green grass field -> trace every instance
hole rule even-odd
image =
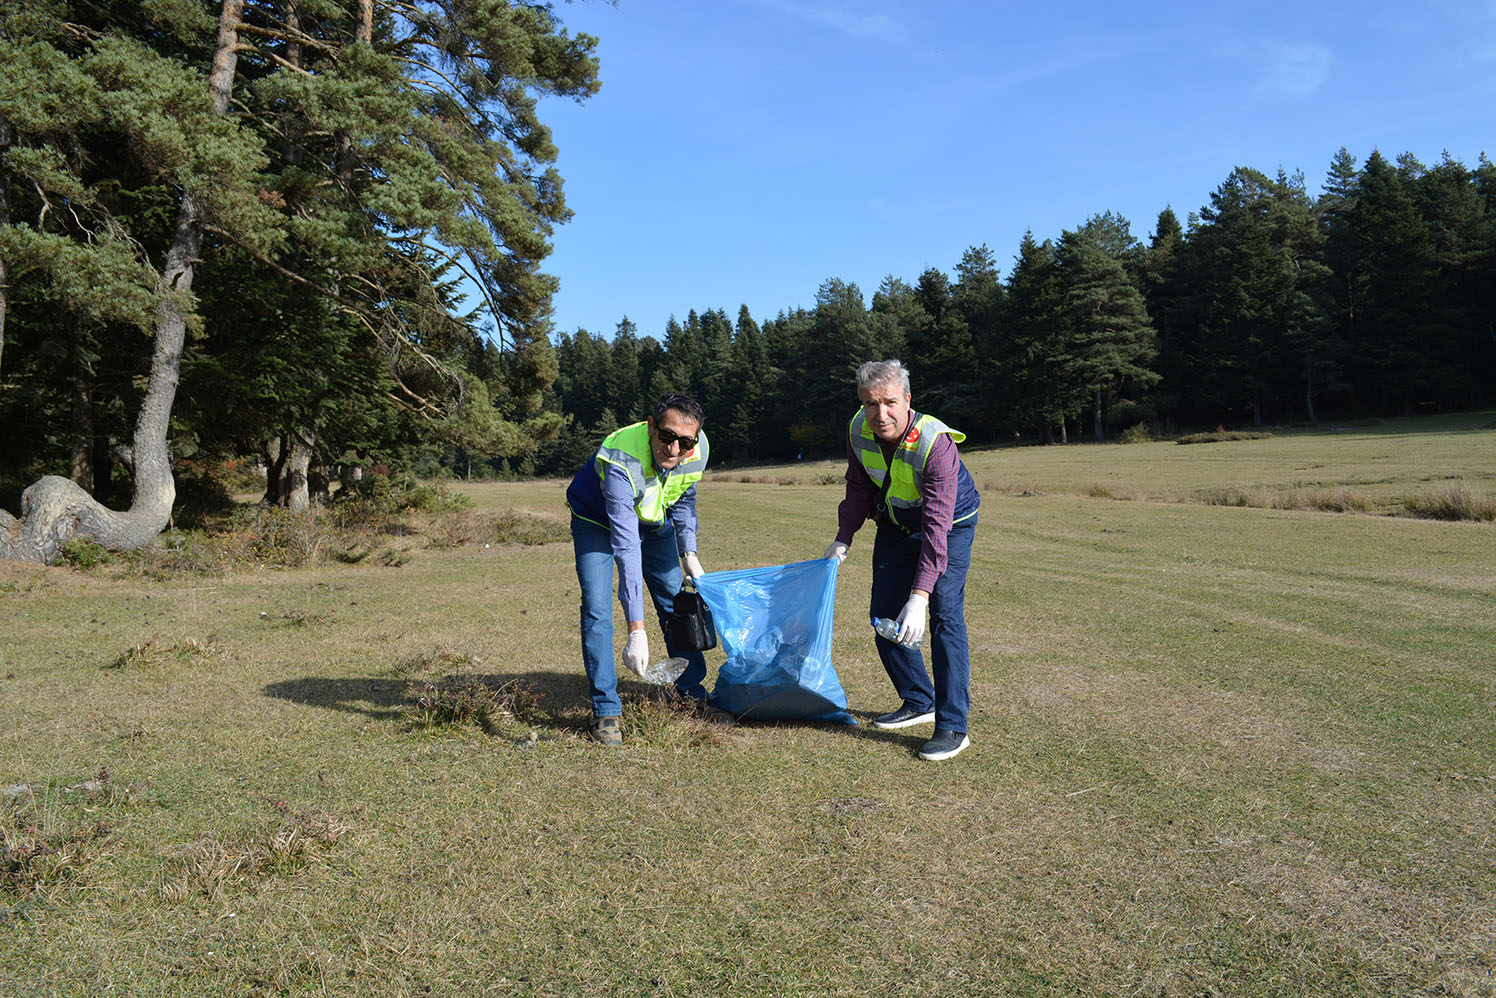
[[[144,579],[116,565],[83,571],[0,563],[0,995],[707,995],[1494,995],[1496,980],[1496,524],[1385,515],[1456,486],[1479,499],[1496,495],[1496,413],[1183,446],[1168,443],[973,450],[966,457],[984,498],[968,591],[973,681],[972,748],[949,763],[925,764],[913,755],[928,729],[881,733],[865,722],[896,704],[867,627],[869,531],[854,544],[839,583],[834,660],[860,726],[704,724],[627,679],[624,748],[591,745],[562,482],[466,485],[476,519],[529,513],[552,543],[439,546],[440,518],[417,522],[392,562]],[[717,471],[700,487],[701,555],[708,571],[817,558],[835,533],[836,464]],[[493,714],[481,725],[420,706],[421,683],[490,691]]]

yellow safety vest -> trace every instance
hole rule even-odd
[[[956,444],[965,440],[965,434],[952,428],[931,415],[915,413],[915,418],[894,452],[892,479],[887,491],[887,502],[890,507],[913,509],[923,505],[920,489],[923,479],[923,470],[934,442],[942,434],[948,434]],[[867,424],[864,409],[859,408],[848,424],[848,432],[851,445],[872,481],[881,490],[890,471],[880,443]]]
[[[600,479],[606,475],[608,465],[618,466],[627,473],[634,489],[634,506],[640,521],[649,524],[663,523],[667,509],[701,478],[707,463],[709,447],[705,433],[699,434],[696,446],[682,457],[677,466],[660,476],[654,464],[646,422],[639,422],[619,429],[604,439],[597,453],[594,464]]]

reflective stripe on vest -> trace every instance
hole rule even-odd
[[[646,421],[620,428],[605,439],[597,452],[594,464],[600,479],[606,474],[608,464],[618,467],[627,473],[634,490],[634,505],[639,521],[650,524],[662,524],[667,509],[701,478],[707,463],[709,447],[705,433],[699,434],[696,446],[672,469],[659,478],[651,476],[655,470]]]
[[[923,479],[923,470],[935,440],[942,434],[948,434],[956,444],[965,440],[965,434],[948,426],[933,416],[915,413],[908,430],[895,450],[892,471],[893,478],[886,494],[889,507],[916,508],[923,504],[920,489]],[[880,444],[867,424],[864,409],[859,409],[848,425],[849,441],[873,483],[881,490],[889,468]]]

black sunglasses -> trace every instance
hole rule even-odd
[[[682,436],[665,427],[656,427],[656,433],[662,445],[667,446],[679,443],[683,451],[689,451],[695,448],[698,440],[697,436]]]

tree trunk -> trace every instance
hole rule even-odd
[[[1103,394],[1102,389],[1098,387],[1095,392],[1093,427],[1095,442],[1104,442],[1103,412]]]
[[[7,157],[12,135],[9,123],[0,115],[0,228],[8,225],[10,221],[7,196],[8,182],[8,171]],[[4,257],[0,254],[0,360],[3,360],[3,354],[8,293],[8,271]]]
[[[305,512],[310,506],[310,463],[315,443],[315,433],[303,433],[290,429],[285,435],[273,439],[267,443],[267,483],[263,502],[267,505],[282,506],[296,512]]]
[[[133,450],[133,490],[131,508],[123,513],[105,508],[75,483],[59,476],[45,476],[22,492],[20,519],[0,510],[0,557],[48,563],[55,561],[68,541],[83,535],[113,550],[135,550],[151,542],[168,524],[176,492],[167,445],[170,415],[177,389],[192,281],[202,242],[202,210],[195,195],[184,191],[176,219],[174,234],[158,284],[153,353],[147,389],[137,418]],[[226,113],[236,68],[237,33],[245,0],[223,0],[209,84],[218,114]]]
[[[292,432],[287,439],[289,445],[282,481],[283,504],[292,512],[306,512],[310,506],[308,474],[313,442],[308,440],[299,432]]]
[[[264,451],[266,470],[266,486],[261,502],[265,505],[280,505],[281,479],[285,462],[286,450],[282,443],[283,437],[275,437],[265,442]]]

